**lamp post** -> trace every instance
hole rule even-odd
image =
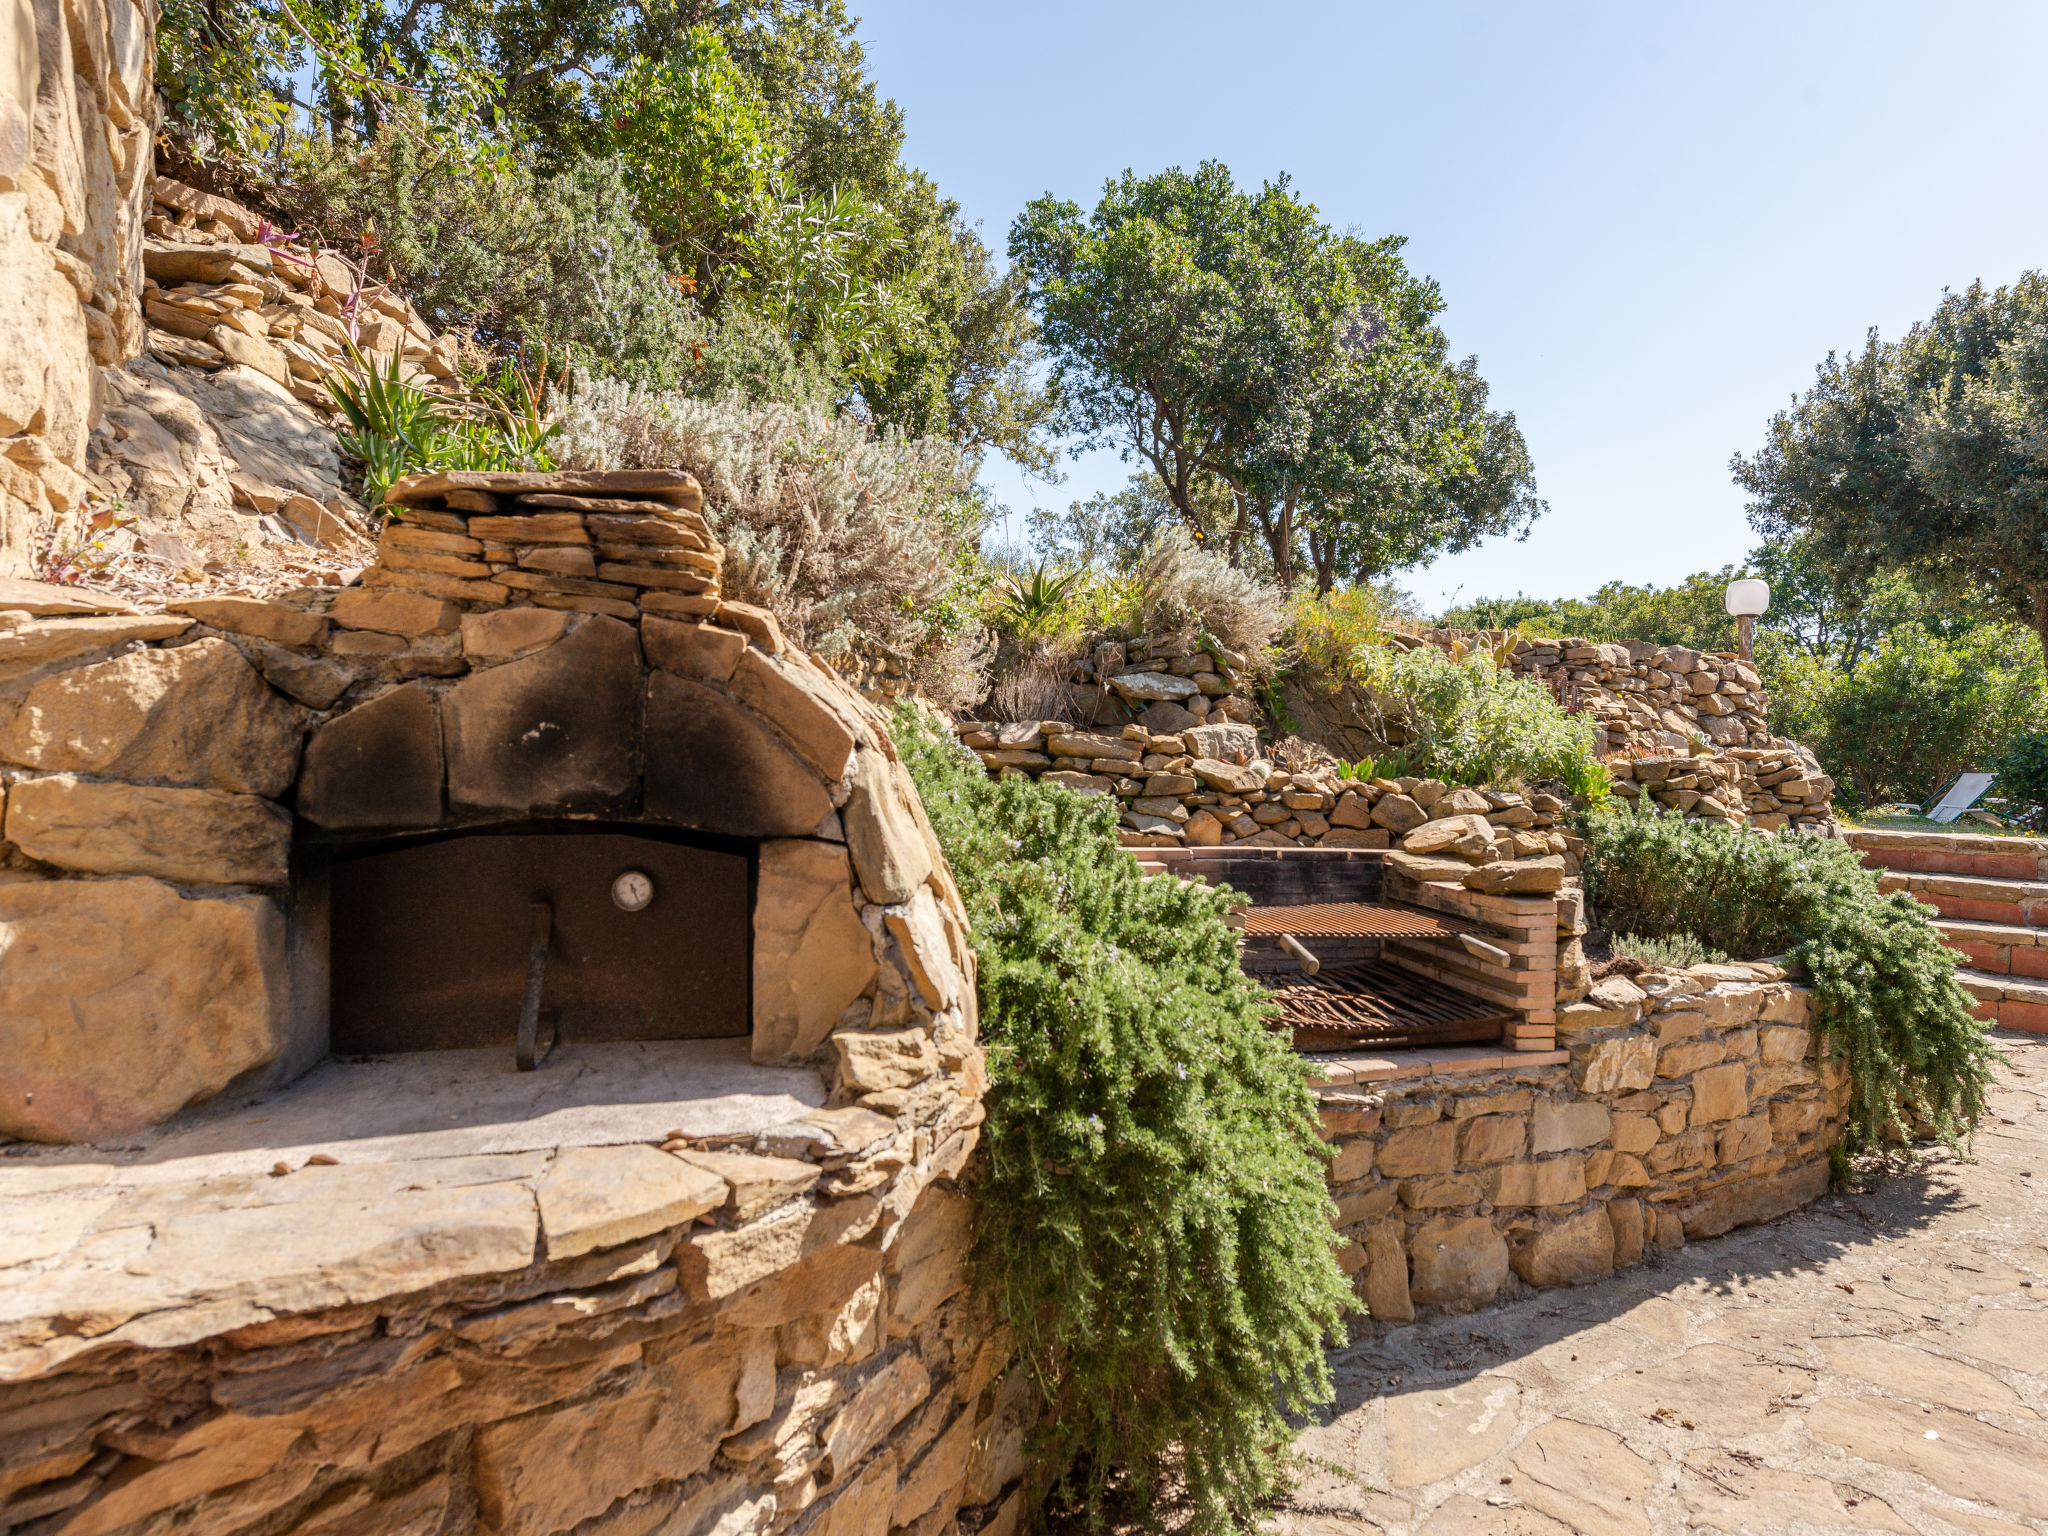
[[[1770,590],[1767,582],[1754,578],[1744,578],[1731,582],[1726,589],[1725,610],[1738,620],[1740,657],[1746,662],[1753,662],[1755,624],[1757,618],[1767,611],[1770,603]]]

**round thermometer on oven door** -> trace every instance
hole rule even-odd
[[[654,895],[654,886],[650,876],[636,868],[619,874],[612,883],[611,894],[615,905],[626,912],[638,912],[650,905]]]

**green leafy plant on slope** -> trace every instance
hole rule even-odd
[[[1184,1487],[1190,1531],[1207,1534],[1250,1525],[1284,1479],[1289,1414],[1326,1400],[1332,1390],[1323,1349],[1351,1295],[1334,1261],[1315,1105],[1288,1039],[1267,1029],[1264,993],[1240,971],[1221,893],[1145,876],[1115,845],[1115,805],[1016,777],[998,783],[908,707],[896,715],[895,736],[959,884],[972,923],[990,1071],[978,1255],[985,1289],[1046,1396],[1054,1455],[1072,1491],[1097,1515],[1112,1484],[1130,1493],[1138,1519],[1156,1522],[1170,1481]]]
[[[1905,1135],[1907,1104],[1953,1149],[1971,1133],[1984,1110],[1991,1055],[1971,997],[1955,980],[1956,959],[1920,904],[1904,893],[1880,893],[1877,872],[1864,867],[1854,849],[1830,839],[1784,834],[1765,837],[1737,827],[1645,811],[1613,811],[1583,818],[1585,891],[1600,922],[1613,931],[1663,940],[1686,934],[1702,945],[1742,959],[1782,954],[1812,980],[1822,1047],[1841,1051],[1851,1077],[1848,1131],[1850,1142],[1874,1146]]]
[[[445,469],[485,471],[554,468],[547,443],[557,429],[547,410],[545,370],[538,376],[515,364],[504,365],[496,379],[473,382],[463,394],[452,397],[431,392],[407,377],[397,352],[383,358],[349,347],[353,371],[330,373],[325,386],[348,425],[338,435],[342,447],[364,465],[364,500],[378,508],[393,483],[408,474]]]

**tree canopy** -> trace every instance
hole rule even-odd
[[[1862,351],[1846,358],[1828,355],[1810,391],[1772,418],[1764,448],[1731,464],[1736,480],[1751,493],[1750,521],[1766,538],[1801,538],[1843,584],[1860,584],[1879,571],[1898,571],[1951,599],[1990,603],[2005,616],[2032,629],[2048,656],[2048,278],[2030,272],[2010,287],[1948,293],[1934,315],[1891,344],[1871,332]]]
[[[1333,233],[1282,177],[1254,191],[1237,189],[1226,166],[1210,163],[1110,181],[1092,213],[1049,195],[1032,202],[1011,228],[1010,248],[1042,324],[1062,426],[1089,447],[1111,446],[1152,466],[1179,518],[1199,541],[1217,536],[1196,503],[1204,475],[1228,485],[1235,513],[1223,538],[1234,561],[1256,535],[1282,585],[1292,585],[1306,566],[1323,592],[1340,580],[1364,581],[1495,533],[1521,533],[1540,512],[1528,454],[1512,415],[1492,412],[1475,361],[1453,365],[1436,319],[1444,305],[1435,283],[1407,271],[1398,236],[1374,241]]]
[[[816,376],[875,423],[949,436],[977,451],[995,448],[1042,473],[1053,463],[1043,435],[1051,404],[1033,375],[1037,352],[1021,288],[929,178],[902,163],[902,113],[878,94],[842,0],[662,0],[408,0],[168,0],[160,33],[159,74],[179,155],[247,194],[349,227],[325,229],[337,241],[357,238],[410,287],[442,287],[452,261],[501,344],[562,347],[591,326],[544,327],[551,306],[501,302],[498,292],[525,270],[594,263],[547,249],[508,263],[505,248],[548,244],[545,230],[511,225],[510,213],[567,176],[618,188],[628,204],[598,222],[641,224],[670,283],[715,329],[733,321],[741,338],[770,337],[794,361],[768,367],[777,376]],[[401,228],[431,206],[460,211],[457,230]],[[625,345],[628,357],[671,344],[675,323],[664,319],[657,343]],[[611,158],[624,176],[590,178],[589,162]],[[702,328],[684,363],[708,369]],[[586,364],[607,367],[602,351],[585,349]],[[640,297],[638,311],[661,311],[660,299]]]

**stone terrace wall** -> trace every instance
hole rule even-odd
[[[743,1138],[295,1167],[177,1180],[174,1167],[0,1163],[0,1529],[77,1536],[183,1531],[219,1536],[620,1536],[988,1532],[1010,1536],[1021,1512],[1028,1387],[978,1325],[965,1292],[969,1202],[952,1184],[973,1149],[981,1116],[979,1061],[848,1056],[827,1107]]]
[[[1669,1247],[1793,1210],[1827,1188],[1828,1147],[1840,1131],[1849,1085],[1839,1061],[1818,1059],[1810,1027],[1811,995],[1771,966],[1737,964],[1606,980],[1587,1000],[1558,1010],[1561,1051],[1547,1057],[1490,1056],[1482,1049],[1424,1051],[1382,1058],[1318,1057],[1327,1080],[1318,1090],[1324,1131],[1336,1154],[1328,1175],[1345,1246],[1341,1258],[1375,1320],[1407,1321],[1419,1306],[1465,1312],[1489,1305],[1514,1287],[1586,1283],[1639,1260],[1648,1244]]]
[[[140,307],[142,227],[152,170],[156,105],[152,84],[157,6],[146,0],[12,0],[0,5],[0,577],[30,575],[30,543],[38,520],[80,505],[92,487],[86,477],[88,434],[95,420],[96,366],[119,363],[144,349]]]

